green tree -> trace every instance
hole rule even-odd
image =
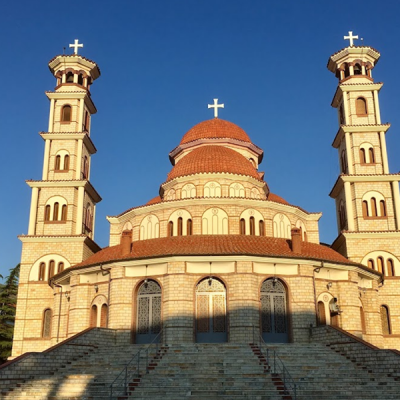
[[[6,361],[11,354],[14,325],[15,319],[18,284],[20,265],[19,263],[15,268],[11,269],[9,276],[5,278],[5,283],[0,286],[0,364]]]

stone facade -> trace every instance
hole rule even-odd
[[[338,149],[342,172],[331,193],[337,204],[339,235],[332,248],[319,244],[318,221],[322,214],[308,212],[271,193],[259,169],[263,153],[238,126],[218,118],[198,124],[185,134],[181,142],[170,154],[172,168],[167,180],[160,187],[160,195],[144,205],[110,218],[110,247],[101,250],[93,240],[96,203],[102,200],[90,183],[90,158],[96,151],[90,136],[90,117],[97,112],[89,93],[90,85],[100,74],[96,63],[78,55],[54,57],[49,66],[57,81],[56,91],[47,93],[50,103],[49,130],[40,134],[46,143],[42,180],[28,182],[32,189],[32,200],[28,235],[19,237],[23,243],[13,354],[13,358],[30,351],[42,351],[90,327],[97,326],[129,332],[132,342],[142,343],[156,339],[160,331],[168,343],[203,341],[220,342],[251,342],[254,334],[261,334],[266,341],[286,341],[302,343],[309,341],[310,327],[319,324],[335,325],[380,347],[400,347],[397,337],[400,315],[398,276],[400,272],[398,175],[390,175],[387,166],[385,134],[388,126],[381,125],[377,93],[382,85],[373,83],[371,70],[380,54],[372,49],[359,53],[359,48],[349,47],[331,57],[328,68],[339,74],[340,82],[332,104],[339,109],[340,127],[333,144]],[[381,307],[386,306],[390,327],[387,333]],[[356,63],[362,63],[361,75],[354,75]]]

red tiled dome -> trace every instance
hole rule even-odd
[[[191,128],[183,137],[180,144],[184,144],[198,139],[229,138],[251,143],[251,141],[249,137],[244,130],[235,124],[228,121],[217,118],[212,118],[214,119],[207,120],[200,123]]]
[[[175,178],[200,173],[229,173],[250,176],[258,180],[261,180],[258,173],[249,160],[236,151],[222,146],[211,145],[207,145],[195,149],[185,156],[176,164],[168,175],[167,182]]]

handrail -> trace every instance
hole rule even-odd
[[[261,335],[258,331],[258,338],[256,332],[254,325],[253,326],[253,344],[257,344],[259,348],[262,355],[265,356],[267,364],[270,368],[271,374],[277,374],[281,375],[284,387],[284,391],[286,395],[292,393],[293,400],[297,400],[297,395],[298,385],[292,377],[283,362],[274,349],[268,348]],[[264,348],[265,354],[263,354],[263,346]]]
[[[145,352],[145,374],[149,373],[149,349],[155,342],[156,346],[156,354],[158,354],[160,342],[157,339],[162,338],[163,328],[162,328],[155,338],[143,349],[139,349],[114,380],[110,385],[110,393],[109,400],[113,400],[115,396],[128,396],[128,388],[129,382],[136,376],[138,379],[140,376],[140,366],[141,354]]]

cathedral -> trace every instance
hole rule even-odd
[[[75,41],[73,54],[55,56],[48,65],[57,82],[54,90],[45,92],[50,104],[48,131],[39,133],[45,142],[42,179],[26,181],[32,190],[28,233],[19,237],[22,242],[21,268],[12,357],[45,350],[91,327],[102,327],[127,333],[126,340],[135,343],[149,343],[154,340],[170,343],[194,343],[249,342],[254,332],[259,332],[266,343],[307,343],[311,325],[333,325],[381,348],[400,349],[400,219],[399,174],[389,173],[385,134],[391,125],[380,122],[379,92],[383,85],[372,78],[381,53],[371,47],[354,45],[355,36],[349,32],[349,46],[330,56],[327,67],[339,82],[331,104],[338,114],[338,128],[331,145],[338,151],[340,173],[330,193],[336,204],[338,236],[330,247],[320,243],[318,223],[322,213],[308,212],[271,192],[259,167],[263,159],[263,151],[240,126],[217,117],[222,104],[214,99],[214,118],[196,124],[185,133],[169,154],[171,169],[155,196],[146,203],[107,217],[110,227],[109,247],[100,248],[94,240],[96,207],[102,198],[90,182],[91,158],[96,154],[95,133],[91,131],[91,119],[97,111],[89,90],[101,73],[96,63],[78,54],[79,43]]]

